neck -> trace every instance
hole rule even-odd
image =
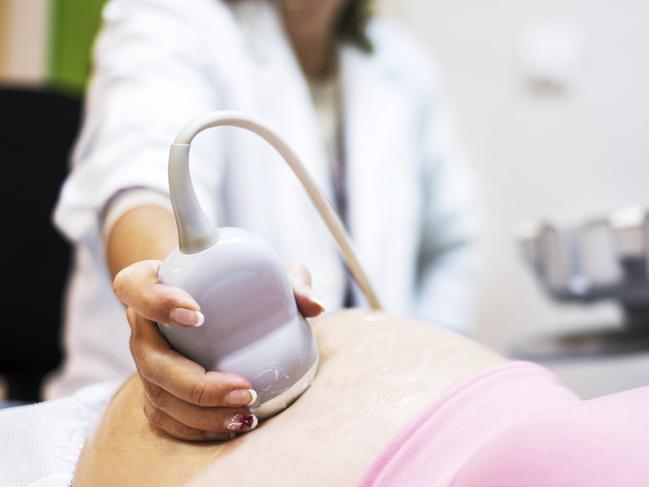
[[[333,64],[334,42],[335,12],[313,12],[296,9],[286,8],[282,11],[285,28],[303,72],[309,78],[314,79],[323,78],[329,74]]]

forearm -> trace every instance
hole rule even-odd
[[[173,215],[169,210],[156,206],[139,206],[125,213],[113,226],[105,241],[107,265],[113,278],[121,270],[129,265],[142,260],[155,259],[163,260],[177,245],[177,230]]]

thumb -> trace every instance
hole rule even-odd
[[[285,266],[295,297],[298,308],[302,315],[308,318],[317,316],[325,311],[324,305],[313,295],[311,284],[311,275],[307,268],[303,264],[293,263],[287,263]]]

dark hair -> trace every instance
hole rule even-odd
[[[373,0],[349,0],[339,14],[336,25],[336,34],[339,40],[351,42],[363,51],[368,52],[372,52],[372,45],[366,30],[367,26],[372,14],[372,10],[371,5]],[[228,2],[233,3],[239,0],[226,0]]]
[[[337,35],[340,40],[351,42],[365,52],[372,52],[372,45],[367,33],[367,26],[372,14],[371,4],[373,0],[349,0],[340,13],[337,21],[336,30]]]

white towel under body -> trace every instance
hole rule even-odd
[[[26,406],[0,410],[0,487],[66,487],[71,485],[77,461],[85,440],[118,387],[119,383],[110,382],[89,386],[66,398]]]

